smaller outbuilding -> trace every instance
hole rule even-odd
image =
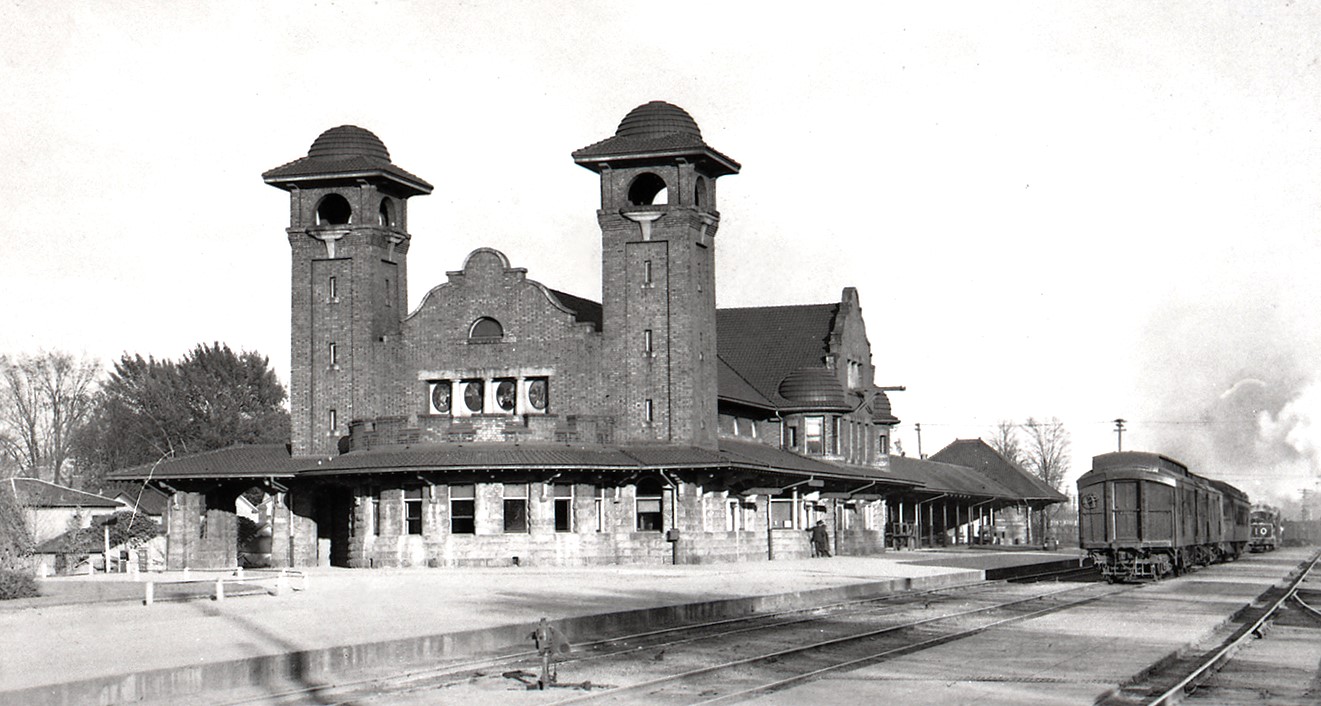
[[[72,529],[85,528],[91,525],[93,517],[112,513],[125,508],[124,504],[114,499],[35,478],[15,477],[5,482],[24,515],[25,523],[35,544],[39,545]]]

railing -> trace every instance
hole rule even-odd
[[[262,581],[273,581],[273,586],[269,591],[270,595],[281,596],[295,590],[306,591],[310,587],[307,572],[293,569],[263,570],[246,571],[241,566],[236,569],[198,570],[182,569],[183,578],[166,580],[156,579],[146,581],[144,585],[144,605],[150,606],[156,602],[156,585],[166,586],[212,584],[212,590],[207,595],[217,601],[224,601],[226,592],[225,584],[250,584]],[[203,574],[210,573],[218,573],[217,577],[195,578],[191,575],[195,572]],[[291,580],[297,578],[297,585]]]

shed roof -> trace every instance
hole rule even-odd
[[[920,483],[922,492],[957,495],[990,499],[1017,500],[1018,496],[1010,489],[968,467],[925,459],[917,459],[901,456],[889,458],[891,471],[899,478]]]
[[[40,479],[21,477],[16,477],[9,480],[10,489],[20,505],[31,508],[54,507],[81,507],[86,508],[97,507],[116,508],[122,505],[116,500],[93,493],[79,490]]]
[[[254,445],[240,445],[174,458],[169,458],[157,464],[147,464],[114,472],[110,476],[112,480],[146,479],[169,480],[216,478],[243,478],[290,477],[306,466],[308,461],[291,458],[287,444],[258,444]]]
[[[1039,478],[1014,464],[980,439],[960,439],[953,442],[931,456],[931,460],[960,465],[974,469],[1014,492],[1016,497],[1027,501],[1064,502],[1067,498]]]

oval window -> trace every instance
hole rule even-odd
[[[464,396],[465,405],[469,411],[476,413],[480,413],[483,409],[484,396],[483,381],[470,381],[465,383]]]
[[[505,379],[497,382],[495,391],[496,403],[501,410],[508,412],[514,411],[516,404],[516,385],[514,381]]]

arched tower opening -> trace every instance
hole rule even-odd
[[[346,198],[341,195],[332,193],[323,197],[316,207],[316,225],[320,226],[327,225],[346,225],[352,223],[352,207]]]
[[[395,205],[392,199],[386,197],[381,200],[378,212],[378,224],[384,227],[396,227],[397,223],[395,212]]]
[[[668,189],[665,180],[657,174],[650,172],[644,172],[636,177],[629,187],[628,196],[629,203],[634,206],[661,205],[668,205]]]

